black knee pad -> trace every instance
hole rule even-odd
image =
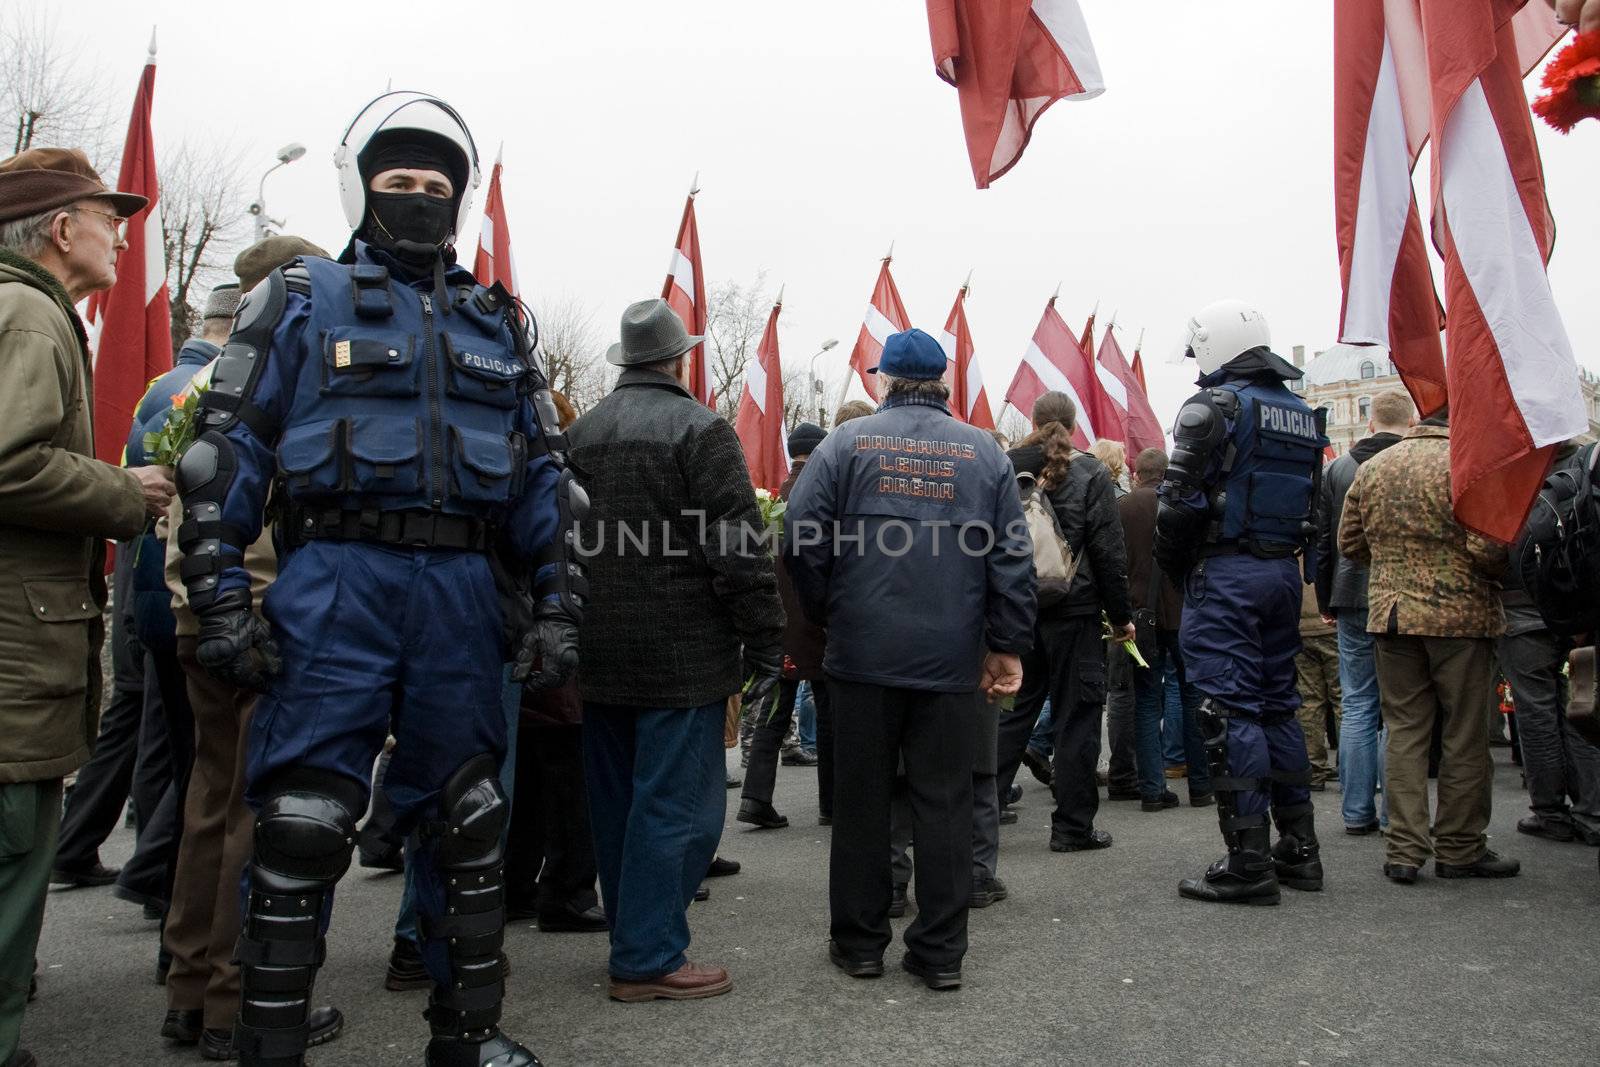
[[[498,765],[493,756],[486,753],[472,758],[455,771],[445,783],[440,798],[443,829],[439,846],[439,863],[444,869],[477,867],[486,863],[498,862],[502,836],[509,816],[509,804],[498,779]]]
[[[259,812],[255,824],[254,851],[255,867],[275,875],[311,883],[334,884],[350,865],[363,786],[329,772],[305,772],[287,776],[279,782]]]

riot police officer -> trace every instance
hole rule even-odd
[[[250,727],[246,796],[257,815],[240,957],[243,999],[235,1037],[244,1065],[300,1067],[306,1042],[306,1011],[335,883],[348,867],[373,761],[391,728],[399,741],[384,784],[403,830],[414,830],[424,958],[435,984],[428,1010],[430,1067],[526,1067],[539,1061],[501,1032],[503,905],[501,838],[509,807],[496,778],[506,742],[500,691],[506,661],[539,661],[538,683],[553,684],[575,668],[583,573],[567,558],[571,525],[585,504],[568,471],[548,391],[531,362],[531,323],[502,287],[482,288],[455,262],[454,247],[481,176],[471,134],[450,105],[423,94],[396,91],[376,98],[352,121],[335,156],[343,205],[355,234],[338,262],[305,258],[273,273],[245,298],[202,405],[204,431],[180,462],[182,571],[199,624],[197,657],[213,674],[264,692]],[[280,573],[256,615],[240,556],[261,530],[270,492],[283,544]],[[514,651],[503,604],[525,604],[524,641]]]
[[[1185,606],[1179,640],[1189,679],[1203,694],[1201,721],[1227,854],[1198,878],[1180,882],[1182,896],[1217,903],[1278,904],[1281,884],[1304,890],[1321,890],[1323,877],[1309,788],[1311,774],[1297,709],[1295,658],[1300,649],[1298,626],[1304,576],[1314,573],[1314,561],[1296,559],[1313,551],[1312,509],[1325,446],[1324,411],[1314,411],[1284,385],[1302,373],[1270,350],[1269,327],[1260,312],[1239,301],[1223,301],[1203,309],[1190,321],[1187,354],[1199,364],[1202,391],[1188,400],[1176,419],[1171,465],[1160,489],[1155,554],[1165,573],[1184,576]],[[1275,846],[1270,841],[1269,810],[1281,836]]]

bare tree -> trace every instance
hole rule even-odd
[[[161,187],[160,208],[170,296],[174,354],[195,330],[206,294],[217,284],[233,279],[232,258],[248,239],[249,229],[241,205],[249,194],[242,178],[242,153],[225,143],[185,141],[158,159]]]
[[[730,280],[716,284],[708,295],[707,334],[707,360],[718,412],[731,421],[735,418],[741,394],[746,364],[755,357],[772,305],[772,299],[765,290],[766,272],[762,270],[751,283],[743,284]]]
[[[1033,427],[1027,418],[1022,415],[1017,409],[1008,404],[1003,407],[1003,413],[997,425],[998,429],[1007,439],[1013,447],[1032,432]]]
[[[813,408],[808,369],[801,367],[786,368],[783,378],[784,422],[785,430],[791,430],[802,422],[816,420],[817,414]]]
[[[113,123],[103,78],[88,64],[78,61],[73,43],[63,41],[57,31],[57,15],[42,6],[7,5],[0,18],[0,116],[9,124],[5,131],[13,135],[13,153],[44,145],[82,148],[99,171],[105,173],[116,147],[112,138]]]
[[[552,388],[565,396],[580,415],[604,397],[606,384],[604,356],[606,343],[594,321],[594,309],[573,294],[561,293],[540,301],[535,313],[539,329],[539,344],[544,370]]]

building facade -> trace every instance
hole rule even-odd
[[[1289,385],[1313,407],[1328,408],[1328,434],[1335,452],[1342,455],[1358,440],[1368,435],[1371,398],[1390,389],[1405,390],[1402,381],[1384,349],[1338,344],[1307,359],[1305,346],[1294,346],[1292,362],[1306,372],[1303,380]],[[1587,441],[1600,439],[1600,377],[1580,366],[1580,384],[1589,421],[1589,433],[1583,438]]]

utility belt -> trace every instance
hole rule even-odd
[[[1200,554],[1202,558],[1210,558],[1242,554],[1249,554],[1258,558],[1272,560],[1289,558],[1299,555],[1303,551],[1300,546],[1281,542],[1271,542],[1254,539],[1230,539],[1204,546]]]
[[[289,547],[296,547],[317,540],[350,541],[400,547],[430,548],[484,552],[492,545],[496,531],[495,525],[475,517],[446,514],[429,510],[399,510],[318,508],[290,505],[286,522],[282,528]]]

